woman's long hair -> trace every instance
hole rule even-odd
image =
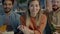
[[[40,24],[40,23],[41,19],[40,21],[42,12],[41,9],[41,5],[40,8],[40,9],[36,17],[36,25],[39,26]],[[30,24],[30,11],[29,8],[27,12],[26,19],[26,26],[29,26]],[[30,3],[33,1],[38,1],[39,2],[39,6],[40,4],[40,0],[29,0],[28,3],[28,9],[29,7]]]

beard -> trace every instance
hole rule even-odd
[[[55,11],[59,9],[59,8],[60,7],[56,8],[52,8],[54,12]]]
[[[55,11],[59,9],[60,8],[56,5],[53,5],[52,7],[53,11]]]
[[[11,10],[12,9],[6,8],[5,9],[5,13],[9,13]]]

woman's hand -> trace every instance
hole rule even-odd
[[[18,29],[24,32],[24,34],[28,34],[33,33],[34,34],[34,31],[29,29],[28,27],[21,25],[17,27],[19,28]]]
[[[20,30],[25,34],[29,34],[28,29],[26,26],[21,25],[19,26],[18,27],[19,31]]]
[[[39,31],[35,30],[34,33],[37,34],[41,34]]]
[[[23,31],[28,30],[29,30],[29,28],[25,26],[21,25],[17,27],[19,28],[18,29]]]
[[[0,34],[4,34],[1,32],[0,30]]]

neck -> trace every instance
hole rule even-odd
[[[29,17],[36,18],[35,16],[31,16]]]
[[[36,15],[32,15],[31,13],[30,17],[36,18]]]

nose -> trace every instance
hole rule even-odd
[[[34,12],[36,9],[35,5],[33,8]]]
[[[57,5],[57,1],[56,3],[53,4]]]
[[[6,5],[6,9],[7,8],[10,6]]]

